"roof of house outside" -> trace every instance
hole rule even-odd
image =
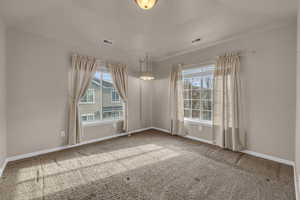
[[[113,88],[113,84],[110,82],[102,80],[103,87],[106,88]],[[100,87],[101,85],[101,81],[99,79],[95,79],[95,77],[92,81],[92,85],[93,84]]]

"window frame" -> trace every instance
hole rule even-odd
[[[192,123],[202,124],[211,126],[213,122],[213,95],[214,91],[213,84],[214,78],[213,73],[215,66],[215,64],[205,64],[207,65],[202,65],[184,70],[183,71],[183,94],[184,102],[189,101],[188,106],[189,108],[184,107],[184,111],[188,111],[190,112],[189,117],[184,117],[184,121]],[[211,81],[211,87],[209,88],[205,88],[193,89],[192,84],[192,80],[190,88],[186,89],[185,86],[185,81],[186,79],[190,79],[202,77],[206,77],[204,76],[212,76]],[[210,105],[211,110],[205,110],[201,109],[201,104],[204,102],[211,102]],[[205,91],[206,90],[211,90],[210,94],[210,98],[201,98],[201,91]],[[205,120],[201,117],[203,112],[210,112],[210,119],[212,120]],[[193,90],[198,91],[199,91],[199,98],[195,99],[192,97],[193,91]],[[192,112],[195,110],[199,110],[199,117],[193,119]],[[193,101],[199,101],[199,108],[193,108]],[[204,71],[203,71],[199,69],[204,68],[207,67],[212,67]],[[185,91],[189,93],[188,94],[189,99],[186,99]],[[195,72],[192,71],[194,70]],[[186,72],[189,71],[191,72]]]
[[[91,88],[91,84],[88,89],[93,89],[94,93],[93,100],[94,104],[98,104],[98,102],[96,102],[96,90],[100,90],[99,106],[96,111],[91,111],[87,113],[83,113],[86,111],[81,111],[80,116],[81,122],[84,127],[87,126],[95,126],[103,124],[113,124],[124,120],[124,104],[119,95],[119,101],[115,103],[111,101],[114,105],[119,103],[121,107],[122,105],[122,110],[118,111],[123,113],[121,116],[119,112],[120,117],[117,119],[104,119],[103,115],[103,111],[105,107],[104,98],[103,99],[104,90],[103,81],[110,82],[110,80],[105,78],[106,76],[107,78],[107,74],[111,74],[106,68],[102,66],[97,69],[96,73],[100,74],[99,75],[99,82],[100,88]],[[94,120],[90,120],[84,121],[82,120],[82,116],[88,114],[93,115]],[[82,105],[92,105],[92,103],[88,102],[88,103],[80,101],[79,106]],[[112,100],[112,93],[105,93],[111,98],[107,97],[111,100]],[[98,118],[96,115],[97,112],[100,112],[100,119],[96,119]],[[115,90],[117,92],[116,88],[112,86],[111,90]],[[94,81],[95,76],[91,81],[92,84],[93,79]],[[109,112],[113,112],[113,110],[111,111],[106,111]],[[85,109],[83,108],[78,108],[81,109]]]

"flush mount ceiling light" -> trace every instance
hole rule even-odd
[[[158,0],[135,0],[135,1],[139,7],[145,10],[149,10],[154,7]]]

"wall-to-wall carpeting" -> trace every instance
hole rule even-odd
[[[98,200],[142,200],[168,200],[200,199],[215,200],[291,200],[295,199],[292,167],[240,153],[223,150],[217,147],[175,136],[170,136],[153,130],[127,137],[128,136],[66,150],[15,162],[9,163],[0,182],[0,200],[28,199],[35,200],[59,200],[63,199]]]

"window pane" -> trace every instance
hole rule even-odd
[[[209,76],[204,76],[203,79],[203,88],[212,88],[212,79],[213,81],[212,77],[213,78],[210,74]]]
[[[191,99],[191,90],[185,90],[184,93],[184,99]]]
[[[202,86],[202,78],[196,77],[198,78],[192,78],[192,89],[200,89]]]
[[[191,108],[191,101],[189,100],[184,100],[184,108]]]
[[[192,99],[200,99],[200,90],[193,90],[192,93]]]
[[[82,115],[82,121],[87,121],[87,116],[86,115]]]
[[[201,110],[206,111],[211,111],[212,109],[212,102],[210,101],[201,101]]]
[[[200,100],[192,100],[192,109],[200,109]]]
[[[93,88],[88,88],[85,94],[81,99],[80,103],[94,103],[95,95],[95,89]]]
[[[200,119],[198,118],[200,118],[200,111],[198,110],[192,110],[192,118]]]
[[[112,83],[112,78],[110,73],[104,72],[103,73],[103,79],[101,80]]]
[[[202,89],[201,92],[201,99],[212,99],[212,95],[210,94],[212,94],[212,90],[210,89]]]
[[[120,103],[120,97],[116,89],[114,88],[111,89],[112,102],[115,103]]]
[[[191,79],[186,78],[185,80],[184,78],[184,89],[190,89],[191,87]]]
[[[190,118],[191,116],[191,111],[189,110],[184,110],[184,117],[186,118]]]
[[[201,120],[210,121],[212,120],[212,112],[208,111],[202,111],[201,114]]]

